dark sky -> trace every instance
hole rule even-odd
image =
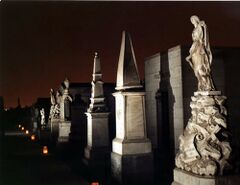
[[[141,76],[142,78],[144,74],[144,59],[160,51],[165,51],[170,48],[179,44],[186,45],[191,45],[191,34],[193,27],[189,20],[190,16],[195,14],[205,21],[209,29],[211,46],[240,47],[240,2],[128,2],[12,2],[1,2],[1,40],[0,93],[4,98],[5,106],[16,106],[17,101],[17,97],[20,97],[22,105],[30,105],[35,102],[37,97],[48,97],[50,88],[58,88],[60,84],[66,76],[73,82],[90,82],[93,62],[94,52],[98,51],[101,59],[103,76],[104,82],[114,82],[116,78],[116,72],[120,48],[121,34],[122,30],[130,31]]]

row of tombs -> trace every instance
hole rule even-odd
[[[240,50],[236,48],[213,48],[213,65],[209,65],[209,73],[202,78],[194,78],[200,68],[193,67],[201,64],[193,62],[199,58],[192,58],[193,73],[190,66],[185,60],[188,54],[188,47],[179,46],[169,49],[167,53],[159,53],[146,59],[145,64],[145,80],[143,86],[140,80],[132,43],[130,36],[127,32],[123,32],[120,54],[118,65],[116,84],[110,83],[103,83],[99,55],[95,52],[92,80],[91,84],[84,84],[70,83],[66,78],[57,92],[51,89],[50,94],[51,104],[50,108],[46,107],[40,110],[40,130],[34,125],[34,132],[40,131],[40,138],[44,140],[44,131],[50,131],[50,140],[58,144],[78,143],[81,150],[84,164],[92,171],[97,168],[102,169],[107,166],[111,167],[111,175],[117,182],[125,184],[138,183],[150,184],[159,181],[166,183],[181,184],[211,184],[222,183],[233,184],[239,182],[229,177],[227,181],[219,180],[221,175],[239,173],[239,157],[240,109],[236,109],[240,103],[240,89],[237,85],[239,81],[236,77],[239,64],[236,60],[240,58]],[[208,89],[203,89],[208,85],[206,79],[211,79],[210,66],[212,66],[212,70],[214,82]],[[226,119],[227,112],[223,104],[227,97],[221,95],[221,91],[228,96],[228,119]],[[205,45],[207,55],[212,55],[210,48]],[[230,165],[228,161],[234,157],[235,163]],[[197,32],[199,28],[195,27],[193,32]],[[205,24],[201,23],[201,32]],[[194,92],[197,83],[199,89]],[[229,127],[232,133],[230,140]],[[210,43],[206,39],[203,43]],[[212,59],[207,58],[207,62]],[[226,125],[228,121],[231,125]],[[190,178],[191,182],[186,180]]]

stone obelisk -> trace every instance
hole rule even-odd
[[[110,158],[109,139],[108,123],[109,124],[109,113],[106,106],[105,101],[103,86],[101,67],[99,58],[98,53],[95,53],[92,80],[91,84],[92,84],[91,96],[90,100],[91,102],[87,111],[85,114],[87,115],[87,145],[84,152],[84,157],[83,162],[96,171],[96,168],[106,164],[107,160],[111,159]]]
[[[71,106],[72,98],[69,93],[69,80],[66,78],[63,83],[64,85],[63,95],[61,96],[60,105],[60,116],[59,131],[58,142],[61,143],[67,142],[69,141],[69,137],[71,126]]]
[[[194,26],[192,37],[193,37],[193,43],[190,51],[190,55],[186,58],[193,70],[198,82],[198,89],[191,98],[190,106],[191,108],[191,116],[185,129],[183,134],[179,138],[180,142],[179,151],[176,156],[175,161],[176,167],[174,170],[174,180],[173,185],[191,185],[195,184],[204,185],[231,185],[235,183],[229,181],[223,173],[230,169],[228,161],[232,150],[229,141],[229,133],[226,120],[227,111],[224,104],[226,97],[221,95],[221,92],[215,89],[211,75],[211,70],[212,56],[209,44],[207,28],[206,24],[196,16],[192,16],[191,21]]]
[[[115,97],[116,111],[116,137],[112,143],[111,163],[112,177],[122,184],[143,183],[147,184],[151,180],[152,176],[153,165],[152,148],[150,140],[147,138],[146,131],[145,104],[145,93],[141,84],[138,71],[132,43],[130,36],[127,32],[123,31],[122,38],[121,48],[118,66],[116,88],[117,92],[113,93]]]

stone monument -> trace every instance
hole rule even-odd
[[[57,141],[59,129],[60,115],[60,106],[61,96],[59,91],[58,91],[55,93],[53,89],[50,89],[50,96],[51,104],[49,118],[49,123],[51,135],[51,137],[54,141],[54,143],[56,139]]]
[[[72,98],[69,93],[69,80],[66,78],[63,83],[64,87],[63,94],[61,97],[60,102],[60,118],[59,129],[58,142],[67,142],[69,141],[69,137],[71,126],[71,106]]]
[[[145,93],[141,84],[138,71],[135,57],[132,42],[130,36],[127,32],[123,31],[120,55],[118,65],[116,91],[114,94],[116,105],[116,138],[112,142],[111,165],[112,177],[119,182],[124,184],[139,183],[149,184],[152,179],[153,162],[151,141],[147,138],[146,131],[145,104]]]
[[[45,115],[45,111],[43,107],[40,111],[41,120],[40,123],[42,128],[44,128],[46,126]]]
[[[179,138],[180,143],[179,150],[175,159],[176,168],[174,170],[174,182],[171,184],[178,185],[191,185],[195,184],[214,185],[228,185],[227,181],[222,178],[226,170],[231,168],[228,162],[231,152],[231,147],[229,141],[229,133],[226,121],[227,109],[223,106],[226,97],[221,95],[221,92],[215,89],[211,75],[211,69],[212,57],[208,37],[207,27],[204,21],[202,21],[196,16],[192,16],[191,21],[194,26],[192,37],[193,43],[189,51],[190,55],[186,58],[193,70],[198,82],[198,89],[191,98],[190,106],[191,108],[191,116],[185,129],[183,134]]]
[[[109,113],[107,109],[105,102],[101,69],[100,60],[97,53],[95,53],[92,80],[91,84],[92,84],[90,103],[89,107],[86,113],[87,117],[87,145],[84,152],[84,163],[88,165],[91,169],[97,170],[98,166],[102,170],[101,166],[106,165],[108,160],[110,160],[109,137]]]

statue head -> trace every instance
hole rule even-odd
[[[67,78],[64,80],[64,84],[67,90],[69,87],[69,80]]]
[[[200,21],[199,17],[195,16],[197,15],[192,15],[194,16],[191,16],[190,20],[192,24],[196,27],[196,25],[200,23]]]

